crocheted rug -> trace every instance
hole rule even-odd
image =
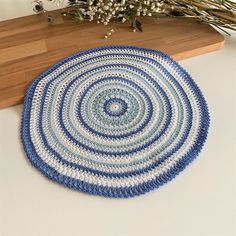
[[[119,197],[124,198],[142,194],[158,187],[172,179],[188,165],[199,153],[206,139],[209,125],[209,116],[206,102],[199,88],[184,69],[168,56],[161,52],[142,48],[126,46],[109,46],[82,51],[61,61],[40,75],[30,86],[25,97],[22,124],[22,139],[25,151],[31,163],[49,178],[71,188],[93,194],[109,197]]]

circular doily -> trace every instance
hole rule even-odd
[[[173,60],[162,52],[142,48],[126,46],[107,46],[83,51],[64,59],[39,76],[30,86],[25,97],[22,124],[22,138],[25,151],[32,164],[49,178],[71,188],[93,194],[111,197],[130,197],[147,192],[169,181],[187,166],[199,153],[206,139],[209,125],[209,115],[205,100],[200,90],[185,70]]]

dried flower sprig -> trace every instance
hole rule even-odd
[[[216,26],[224,31],[223,28],[234,30],[236,30],[236,2],[229,0],[69,0],[66,8],[65,9],[64,16],[69,17],[78,22],[85,20],[94,21],[107,25],[111,22],[118,22],[123,23],[129,21],[134,31],[142,31],[142,26],[140,20],[144,16],[156,17],[156,18],[165,16],[181,18],[190,18],[196,21]],[[35,0],[34,11],[38,13],[46,12],[43,2],[40,0]],[[63,4],[63,0],[54,0],[53,2],[59,6]],[[49,23],[53,23],[53,19],[50,14],[48,18]]]

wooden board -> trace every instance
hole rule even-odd
[[[146,18],[142,20],[144,33],[136,32],[134,34],[128,25],[117,26],[105,26],[98,24],[89,22],[80,24],[65,21],[61,16],[60,12],[58,11],[54,12],[56,18],[54,25],[48,27],[45,16],[35,15],[0,22],[0,108],[6,107],[22,103],[24,94],[29,84],[33,79],[50,66],[59,60],[71,54],[83,49],[105,45],[118,44],[133,45],[156,49],[163,51],[178,60],[194,56],[216,50],[222,48],[224,44],[224,37],[208,25],[201,24],[188,20],[179,20],[167,18],[158,19]],[[115,32],[112,37],[104,40],[104,36],[111,27],[115,28]]]

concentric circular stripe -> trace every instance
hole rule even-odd
[[[166,55],[154,50],[125,46],[109,46],[82,51],[65,59],[46,71],[33,82],[27,92],[25,98],[22,125],[22,140],[28,157],[34,165],[50,178],[69,187],[89,193],[112,197],[129,197],[144,193],[163,184],[171,179],[187,166],[199,153],[206,139],[209,123],[209,116],[206,103],[200,90],[188,74],[175,62]]]

